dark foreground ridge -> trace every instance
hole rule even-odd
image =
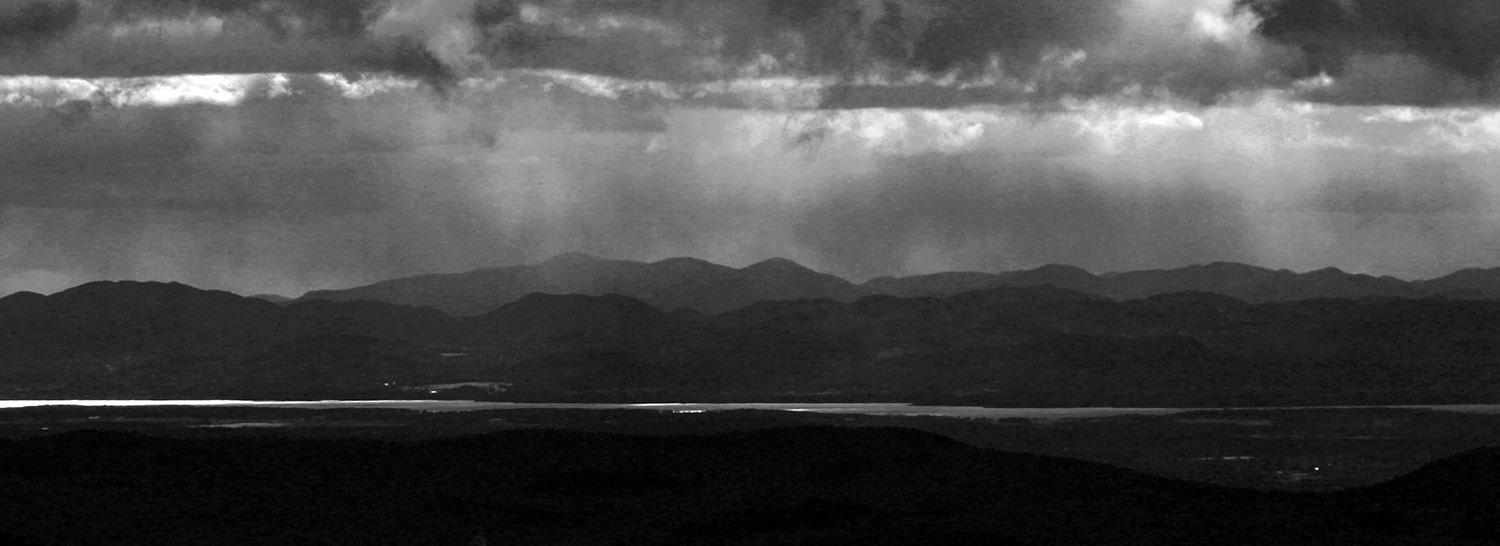
[[[486,544],[847,544],[1040,545],[1044,544],[1267,545],[1308,544],[1491,544],[1500,533],[1500,452],[1486,448],[1460,454],[1383,485],[1328,494],[1274,493],[1221,488],[1163,479],[1094,463],[979,449],[938,435],[904,429],[802,427],[698,436],[646,437],[551,431],[516,431],[421,442],[285,439],[166,439],[111,432],[79,432],[0,443],[0,538],[13,545],[343,544],[446,545]]]

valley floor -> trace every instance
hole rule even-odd
[[[1097,413],[1044,411],[1006,418],[775,411],[760,409],[705,411],[699,406],[664,406],[654,409],[555,409],[528,407],[466,411],[422,411],[405,409],[161,406],[139,407],[87,407],[59,406],[0,409],[0,437],[27,438],[84,430],[106,430],[185,438],[349,438],[383,440],[424,440],[523,429],[546,429],[596,433],[683,435],[807,425],[851,427],[881,426],[910,428],[936,433],[979,447],[1100,462],[1160,476],[1230,486],[1282,490],[1318,491],[1369,485],[1415,469],[1432,460],[1477,447],[1500,444],[1500,415],[1407,408],[1338,408],[1196,410],[1155,414],[1101,415]]]
[[[1460,416],[1411,411],[1230,412],[1036,422],[750,412],[676,414],[634,411],[534,411],[419,413],[390,410],[326,410],[134,408],[44,408],[1,412],[0,473],[0,542],[13,546],[110,545],[597,545],[1144,545],[1492,545],[1500,530],[1500,449],[1471,449],[1418,466],[1416,460],[1486,440],[1470,433],[1496,430],[1491,416]],[[1312,488],[1375,480],[1380,484],[1318,493],[1223,487],[1151,475],[1174,474],[1229,483],[1280,476],[1262,484]],[[1078,459],[1105,461],[1146,470],[1142,472]]]

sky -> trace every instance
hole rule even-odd
[[[174,280],[205,288],[289,295],[416,274],[535,262],[566,251],[642,261],[690,255],[734,267],[781,256],[853,280],[951,270],[1005,271],[1066,262],[1098,273],[1230,261],[1303,271],[1325,267],[1417,279],[1500,262],[1500,3],[1487,0],[516,0],[0,0],[0,294],[24,290],[46,293],[100,279]]]

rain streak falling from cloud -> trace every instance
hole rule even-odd
[[[949,1],[885,0],[438,2],[429,0],[293,2],[6,1],[0,7],[0,39],[0,291],[48,291],[95,278],[155,278],[247,292],[295,293],[404,275],[531,261],[570,250],[638,260],[688,255],[739,266],[777,255],[852,278],[953,269],[1002,270],[1062,261],[1101,271],[1231,260],[1298,269],[1333,266],[1374,273],[1422,277],[1500,260],[1495,151],[1500,145],[1500,113],[1493,108],[1496,10],[1467,0],[1420,12],[1386,1],[1073,0]]]

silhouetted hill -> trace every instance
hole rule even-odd
[[[401,392],[389,386],[443,382],[441,349],[418,342],[352,333],[323,333],[308,335],[269,345],[222,362],[201,362],[190,368],[166,366],[147,377],[153,380],[154,390],[147,390],[147,396],[161,397],[163,391],[172,397],[311,400],[331,398],[392,398]]]
[[[470,326],[493,338],[548,337],[577,334],[587,338],[623,338],[636,331],[641,331],[669,319],[666,313],[639,300],[616,294],[597,296],[571,295],[556,295],[533,293],[472,319]]]
[[[819,273],[784,259],[767,260],[741,269],[734,269],[695,259],[675,258],[649,264],[600,279],[595,286],[599,290],[631,296],[664,310],[689,309],[710,314],[737,309],[760,301],[823,298],[850,301],[866,294],[856,286],[835,276]]]
[[[478,316],[457,319],[434,309],[368,301],[301,301],[284,307],[251,298],[163,283],[94,283],[48,296],[20,293],[0,299],[0,385],[13,397],[231,396],[427,396],[426,384],[505,384],[503,396],[534,400],[662,400],[870,399],[1023,406],[1183,406],[1493,402],[1500,399],[1500,301],[1435,298],[1327,298],[1255,303],[1211,292],[1176,292],[1123,301],[1054,285],[1004,286],[939,297],[864,296],[848,302],[829,298],[767,299],[712,316],[689,310],[670,313],[631,296],[532,293]],[[690,272],[689,279],[719,276],[788,296],[792,286],[823,294],[847,286],[784,260],[728,271],[709,264],[679,260],[659,267]],[[1324,271],[1303,275],[1338,287],[1387,282]],[[1053,267],[1033,277],[1084,283],[1111,279]],[[1213,266],[1197,272],[1205,278],[1246,277],[1238,267]],[[596,259],[568,255],[549,265],[574,271]]]
[[[440,339],[457,326],[455,320],[435,310],[369,302],[308,302],[285,306],[221,291],[205,291],[177,283],[121,281],[89,283],[48,296],[23,293],[0,299],[0,349],[7,357],[90,356],[173,354],[234,354],[271,341],[331,333],[355,333],[391,339]]]
[[[1394,534],[1437,533],[1433,530],[1420,531],[1433,523],[1435,514],[1441,514],[1449,536],[1480,544],[1494,541],[1500,534],[1500,448],[1486,447],[1471,450],[1432,462],[1411,473],[1380,484],[1345,494],[1352,499],[1349,507],[1366,523],[1385,533]],[[1421,543],[1444,543],[1434,535]]]
[[[878,277],[859,286],[871,292],[903,297],[937,297],[972,291],[1005,286],[1004,275],[980,272],[944,272],[931,274],[903,277]]]
[[[1438,279],[1415,281],[1350,273],[1332,267],[1301,273],[1223,261],[1171,269],[1132,271],[1098,275],[1071,265],[1049,264],[1034,269],[996,273],[953,272],[903,277],[878,277],[859,286],[832,275],[815,272],[791,261],[779,258],[736,269],[693,258],[673,258],[651,263],[605,259],[582,254],[563,254],[538,264],[481,269],[463,273],[428,275],[391,280],[352,289],[311,291],[300,300],[378,301],[402,305],[434,307],[456,316],[479,315],[531,293],[598,295],[614,293],[633,297],[665,311],[688,309],[712,315],[768,300],[829,299],[848,302],[873,293],[906,297],[943,297],[973,291],[1004,287],[1051,286],[1123,300],[1187,291],[1209,292],[1257,303],[1323,298],[1408,298],[1441,297],[1449,299],[1500,298],[1500,270],[1468,269]]]
[[[1316,495],[1226,489],[1151,477],[1109,466],[1058,458],[983,450],[939,436],[904,429],[803,427],[697,436],[645,437],[531,430],[418,442],[228,438],[185,440],[87,432],[9,442],[1,452],[0,536],[25,544],[401,544],[854,544],[909,545],[1134,544],[1173,545],[1400,544],[1483,545],[1500,532],[1491,493],[1471,488],[1435,491],[1444,485],[1415,475],[1405,490],[1356,490]],[[1433,464],[1457,481],[1483,478],[1492,467],[1462,456]]]
[[[1420,284],[1426,292],[1433,294],[1454,293],[1462,294],[1466,297],[1500,298],[1500,268],[1481,269],[1475,268],[1470,268],[1458,271],[1446,276],[1421,282]]]
[[[744,287],[739,286],[740,271],[736,269],[693,258],[672,258],[612,274],[600,280],[596,288],[630,296],[649,303],[663,310],[689,309],[712,314],[725,307],[737,305],[748,296]]]
[[[262,396],[277,392],[268,385],[281,379],[280,392],[328,392],[329,386],[369,387],[374,379],[362,369],[396,353],[412,355],[411,341],[425,347],[461,340],[459,322],[437,311],[370,302],[312,302],[283,306],[226,292],[201,290],[176,283],[134,282],[96,282],[46,296],[20,293],[0,300],[0,376],[9,396],[82,395],[110,397],[151,396],[207,396],[254,393]],[[326,381],[315,384],[294,381],[273,369],[297,355],[295,366],[318,367]],[[336,343],[333,350],[306,351],[308,344],[342,335],[371,341],[361,348]],[[402,358],[402,377],[420,373],[422,358]],[[371,352],[371,346],[397,348]],[[435,356],[440,349],[425,351]]]
[[[46,296],[34,292],[24,291],[19,291],[0,298],[0,307],[8,306],[13,309],[17,309],[31,305],[37,305],[46,300]]]
[[[1419,500],[1428,505],[1460,505],[1488,511],[1500,518],[1500,447],[1487,447],[1467,451],[1430,463],[1415,471],[1369,488],[1370,492],[1390,499]]]
[[[580,254],[563,254],[538,264],[476,270],[466,273],[430,275],[386,281],[358,288],[309,292],[301,300],[366,300],[416,306],[430,306],[460,317],[481,314],[532,293],[597,295],[616,294],[630,296],[667,311],[686,308],[706,313],[719,313],[759,301],[825,297],[849,301],[866,294],[856,286],[834,276],[818,273],[784,259],[773,259],[738,270],[691,258],[675,258],[652,263],[606,259]]]
[[[593,282],[607,275],[619,274],[626,270],[644,265],[638,262],[610,260],[579,254],[564,254],[535,265],[514,266],[480,269],[462,273],[425,275],[384,281],[361,287],[344,290],[326,290],[309,292],[298,300],[355,301],[359,300],[383,302],[400,305],[432,307],[457,316],[478,315],[520,298],[528,293],[585,294],[598,295]]]
[[[869,291],[906,296],[944,296],[966,291],[1005,286],[1050,285],[1122,300],[1135,299],[1176,292],[1193,291],[1214,293],[1252,302],[1292,301],[1316,298],[1345,298],[1390,297],[1416,298],[1441,295],[1452,298],[1477,298],[1500,293],[1500,276],[1479,270],[1431,281],[1406,281],[1395,278],[1353,274],[1330,268],[1304,273],[1270,269],[1230,262],[1216,262],[1173,269],[1135,271],[1096,275],[1072,266],[1050,265],[1028,270],[999,273],[951,273],[895,278],[887,277],[873,280],[861,286]]]
[[[747,298],[750,302],[772,300],[818,299],[823,298],[841,301],[851,301],[867,294],[851,283],[835,276],[816,272],[792,261],[780,258],[773,258],[743,268],[739,272],[749,289]],[[737,304],[731,307],[726,305],[721,311],[744,306]]]
[[[239,351],[280,332],[288,326],[280,306],[219,291],[205,291],[175,283],[121,281],[89,283],[48,296],[17,294],[0,300],[0,352],[11,358],[75,355],[178,353],[219,353]]]
[[[1274,296],[1276,289],[1266,288],[1295,283],[1296,274],[1285,270],[1278,271],[1231,262],[1216,262],[1211,264],[1190,266],[1174,269],[1125,272],[1109,276],[1110,292],[1112,296],[1130,299],[1182,291],[1192,291],[1216,293],[1250,301],[1262,301],[1266,299],[1289,299]]]
[[[290,304],[296,299],[274,294],[256,294],[249,296],[250,298],[257,299],[281,305]]]
[[[942,298],[867,297],[852,303],[823,300],[763,302],[709,319],[715,329],[696,343],[672,345],[663,352],[701,365],[691,369],[710,385],[810,392],[902,392],[906,398],[1011,405],[1097,404],[1198,405],[1475,401],[1500,400],[1500,375],[1493,363],[1500,352],[1500,302],[1388,299],[1330,299],[1254,304],[1211,293],[1177,293],[1121,302],[1049,286],[975,291]]]
[[[1086,293],[1101,294],[1107,291],[1105,280],[1081,268],[1075,266],[1055,264],[1048,264],[1035,269],[1011,272],[1005,275],[1006,286],[1033,286],[1048,285]]]
[[[289,315],[296,321],[297,335],[304,336],[343,333],[354,333],[384,339],[398,339],[443,342],[456,342],[462,338],[461,322],[435,309],[366,301],[338,302],[318,301],[294,302],[288,305]]]

